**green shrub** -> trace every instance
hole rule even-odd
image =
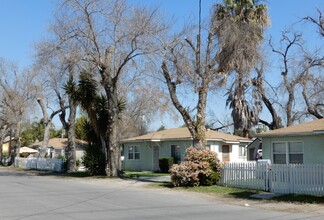
[[[82,160],[81,159],[77,159],[76,162],[76,167],[79,168],[82,163]]]
[[[61,159],[62,161],[62,168],[61,172],[66,172],[67,170],[67,161],[64,155],[59,155],[55,157],[57,158],[55,159]]]
[[[185,157],[183,162],[179,164],[174,164],[170,169],[172,185],[176,186],[192,186],[211,185],[215,185],[220,178],[220,164],[216,153],[209,150],[198,150],[192,147],[187,149]]]
[[[172,157],[169,157],[165,158],[160,158],[159,161],[159,167],[161,172],[164,173],[168,173],[170,168],[171,168],[174,163],[174,158]]]
[[[92,144],[94,145],[88,145],[85,149],[85,153],[83,157],[82,158],[82,162],[85,167],[85,168],[89,174],[89,175],[93,176],[98,175],[106,175],[106,161],[105,154],[103,153],[98,145]]]

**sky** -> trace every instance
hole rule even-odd
[[[0,39],[0,57],[16,62],[22,69],[33,63],[33,44],[42,39],[48,36],[47,31],[49,23],[52,18],[52,14],[56,1],[52,0],[0,0],[1,4],[0,11],[0,26],[1,30]],[[268,36],[272,36],[274,40],[279,39],[281,31],[298,21],[303,17],[309,15],[316,15],[316,7],[324,10],[324,0],[265,0],[264,2],[268,7],[271,20],[271,25],[268,31]],[[158,4],[163,11],[169,16],[174,16],[177,20],[179,25],[185,21],[188,17],[194,18],[198,18],[198,0],[128,0],[132,3],[137,4],[153,5]],[[209,14],[211,6],[215,3],[221,3],[221,0],[202,0],[202,13],[204,17]],[[317,39],[311,26],[300,23],[306,34],[309,34],[309,41]],[[165,122],[171,119],[165,119],[164,123],[166,127],[178,126]]]

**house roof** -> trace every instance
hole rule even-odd
[[[49,140],[48,147],[53,147],[55,149],[63,149],[67,146],[68,140],[67,138],[53,138]],[[32,144],[31,143],[31,147],[38,147],[43,145],[43,141],[39,141]],[[87,143],[88,142],[81,140],[77,139],[75,140],[77,145],[86,145]]]
[[[6,136],[3,141],[3,143],[5,143],[11,141],[15,141],[15,138],[10,136]]]
[[[174,128],[155,132],[140,136],[129,138],[124,140],[123,142],[137,142],[148,141],[155,142],[171,140],[192,140],[192,137],[188,129],[189,128],[182,127],[184,128]],[[211,130],[208,129],[206,133],[206,139],[212,141],[212,140],[219,141],[223,141],[227,143],[250,142],[252,141],[250,139],[237,136],[229,134],[218,132]]]
[[[258,134],[259,137],[281,136],[286,136],[305,135],[313,135],[324,134],[324,118],[320,119],[309,122],[291,126],[284,128],[282,128]]]
[[[27,147],[22,147],[19,149],[19,153],[32,153],[30,154],[34,153],[38,153],[38,151],[34,149]]]

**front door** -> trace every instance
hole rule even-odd
[[[230,146],[228,145],[222,145],[222,162],[229,162],[230,160]]]
[[[158,171],[159,169],[159,146],[153,146],[153,171]]]

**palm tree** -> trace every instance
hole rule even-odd
[[[110,151],[107,144],[110,138],[107,135],[109,127],[108,120],[109,115],[108,100],[106,96],[100,92],[100,88],[91,71],[87,71],[83,70],[85,71],[81,71],[79,78],[79,82],[70,81],[65,85],[65,89],[72,99],[79,103],[81,107],[87,114],[89,121],[87,126],[91,125],[91,136],[87,135],[88,137],[89,146],[95,148],[94,150],[100,149],[106,158],[106,163],[98,163],[102,166],[106,166]],[[120,113],[124,111],[126,107],[126,102],[122,99],[118,99],[118,110]],[[106,167],[100,167],[100,170],[105,170]]]
[[[263,4],[259,4],[260,0],[225,0],[223,5],[219,4],[215,5],[213,18],[216,22],[214,28],[219,40],[220,48],[217,55],[217,60],[219,64],[219,68],[223,75],[225,80],[232,71],[236,73],[235,79],[229,90],[228,95],[227,103],[232,110],[232,115],[235,133],[239,131],[243,131],[243,136],[247,136],[248,132],[252,126],[258,122],[258,115],[261,109],[261,104],[257,98],[252,107],[246,100],[245,94],[247,89],[251,84],[251,80],[249,78],[249,74],[256,66],[261,57],[259,52],[259,48],[263,40],[264,32],[264,28],[269,25],[269,18],[267,12],[267,7]]]

